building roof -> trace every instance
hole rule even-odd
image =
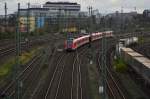
[[[73,5],[77,5],[77,3],[65,2],[47,2],[44,4],[64,4]]]
[[[150,13],[150,9],[147,9],[142,12],[146,12]]]
[[[29,8],[30,11],[31,10],[50,10],[47,8]],[[28,9],[20,9],[20,11],[27,11]]]

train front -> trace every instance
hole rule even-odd
[[[67,38],[67,40],[65,42],[65,50],[68,51],[73,51],[74,49],[73,39],[74,40],[73,38]]]
[[[74,44],[75,46],[74,41],[74,35],[77,30],[77,28],[75,27],[69,27],[71,28],[67,28],[63,31],[66,32],[67,32],[67,38],[65,42],[65,50],[67,51],[71,51],[75,50],[75,48]]]

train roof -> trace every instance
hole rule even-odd
[[[150,69],[150,59],[148,59],[148,58],[143,56],[143,55],[136,52],[130,48],[122,48],[120,49],[126,52],[136,60],[145,66],[145,67]]]
[[[143,63],[143,65],[150,69],[150,63]]]
[[[120,49],[126,52],[133,52],[135,51],[130,48],[126,48],[124,47]]]
[[[114,31],[105,31],[106,33],[110,32],[109,33]]]
[[[135,59],[142,63],[150,63],[150,60],[148,58],[144,57],[134,57]]]
[[[149,59],[145,57],[134,57],[134,59],[135,59],[145,66],[146,68],[150,69],[150,59]]]
[[[135,57],[143,57],[143,55],[133,51],[134,52],[128,52],[129,55]]]
[[[81,39],[89,37],[89,35],[86,35],[81,37],[74,39],[74,41],[82,40]]]
[[[98,35],[102,34],[102,32],[98,32],[96,33],[92,33],[92,36]]]
[[[89,37],[91,35],[85,35],[74,39],[74,41],[77,41],[82,39],[85,38]],[[99,35],[103,33],[104,32],[96,32],[91,34],[93,35],[91,36]],[[105,33],[109,33],[114,31],[105,31]]]

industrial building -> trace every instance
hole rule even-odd
[[[143,16],[146,17],[150,17],[150,10],[144,10],[143,12]]]
[[[27,27],[31,28],[30,29],[29,28],[30,32],[34,32],[36,28],[41,28],[45,26],[45,24],[50,25],[48,26],[56,25],[60,22],[65,24],[65,21],[67,21],[69,17],[70,18],[77,18],[80,12],[80,8],[81,8],[80,4],[67,2],[47,2],[42,6],[32,6],[27,9],[22,9],[18,10],[20,11],[20,20],[19,18],[21,25],[20,23],[21,32],[25,32],[27,31]],[[30,23],[32,23],[28,26],[27,25],[28,21]],[[71,21],[70,23],[72,23]],[[32,24],[32,28],[31,26]]]

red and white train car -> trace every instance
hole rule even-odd
[[[99,32],[93,33],[91,35],[87,35],[74,39],[72,38],[68,38],[65,42],[65,49],[68,50],[75,50],[79,47],[90,42],[90,40],[93,41],[100,39],[105,35],[105,37],[109,37],[113,36],[113,31],[107,31],[103,32]]]

